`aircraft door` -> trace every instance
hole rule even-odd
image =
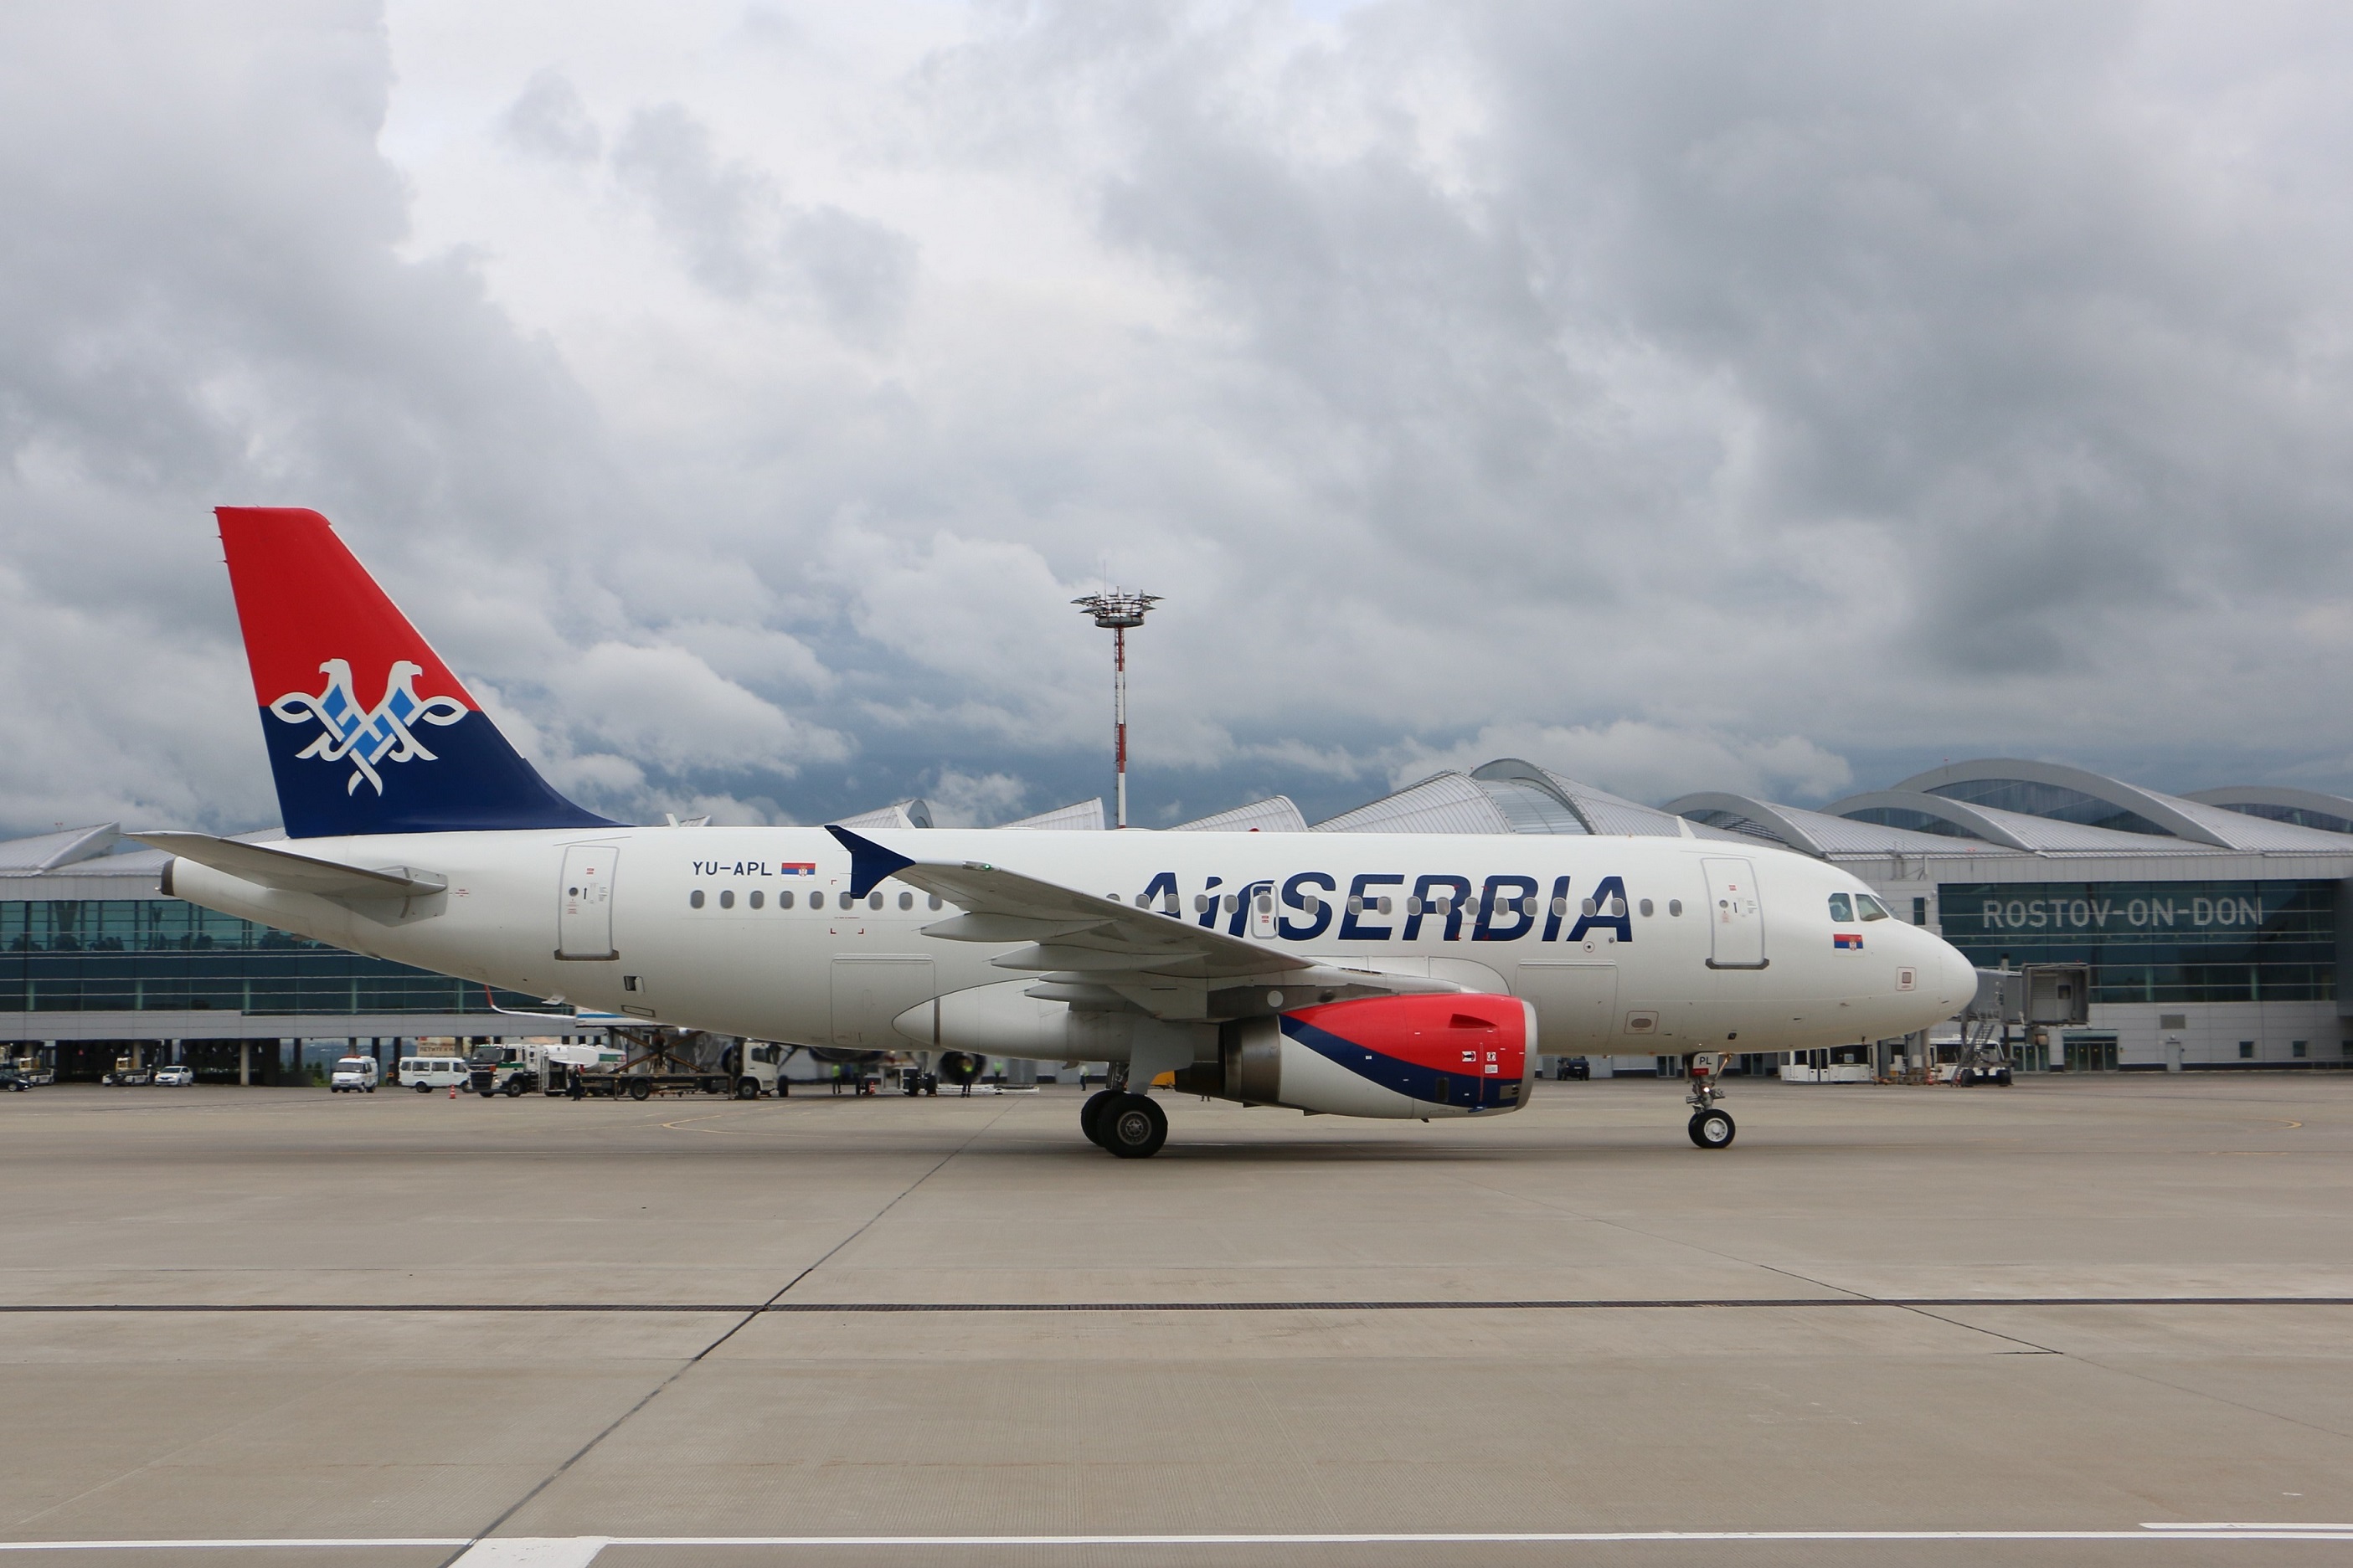
[[[612,961],[619,957],[613,941],[612,901],[618,847],[607,845],[574,845],[565,848],[560,889],[558,941],[554,957],[568,961]]]
[[[1717,969],[1761,969],[1767,967],[1764,924],[1752,862],[1745,858],[1710,858],[1703,859],[1711,918],[1712,949],[1707,966]]]

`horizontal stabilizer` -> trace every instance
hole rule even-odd
[[[127,835],[155,848],[263,887],[341,899],[405,899],[445,891],[447,879],[434,873],[404,867],[369,869],[340,864],[277,847],[185,831],[153,831]],[[164,891],[170,892],[168,867]]]

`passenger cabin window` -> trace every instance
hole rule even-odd
[[[898,906],[902,911],[912,910],[913,905],[913,896],[912,892],[902,891],[898,896]]]
[[[1842,893],[1835,893],[1828,897],[1830,917],[1835,921],[1851,921],[1854,917],[1849,895]]]
[[[1872,895],[1859,894],[1854,897],[1857,918],[1863,921],[1880,921],[1891,918],[1889,911]]]
[[[755,910],[761,909],[764,904],[764,892],[755,889],[749,893],[747,901],[749,908]]]
[[[719,904],[722,909],[732,909],[735,901],[734,895],[732,889],[723,889],[719,897]]]
[[[704,907],[706,900],[704,890],[698,889],[691,892],[689,900],[691,908],[699,910]]]
[[[792,890],[783,890],[777,894],[777,909],[782,910],[790,910],[795,906],[796,895]]]

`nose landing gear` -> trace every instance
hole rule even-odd
[[[1718,1082],[1725,1058],[1720,1053],[1704,1052],[1694,1055],[1690,1068],[1691,1089],[1686,1099],[1693,1110],[1686,1131],[1694,1146],[1710,1150],[1728,1147],[1736,1138],[1736,1127],[1731,1115],[1718,1107],[1723,1097]]]

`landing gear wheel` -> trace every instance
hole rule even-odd
[[[650,1097],[651,1088],[650,1083],[642,1078],[631,1082],[628,1088],[629,1098],[636,1101],[645,1101]]]
[[[1688,1125],[1688,1133],[1694,1145],[1703,1149],[1721,1149],[1729,1146],[1734,1141],[1736,1131],[1733,1118],[1721,1109],[1710,1109],[1694,1114]]]
[[[1098,1115],[1098,1123],[1103,1147],[1116,1157],[1130,1159],[1146,1158],[1157,1152],[1166,1141],[1167,1122],[1164,1111],[1147,1096],[1122,1093]]]
[[[1099,1147],[1108,1147],[1102,1124],[1102,1118],[1110,1102],[1120,1098],[1119,1091],[1105,1089],[1092,1095],[1082,1105],[1080,1121],[1082,1131],[1090,1142]]]
[[[738,1079],[735,1088],[735,1098],[740,1100],[750,1100],[759,1099],[760,1089],[756,1079],[746,1076]]]

